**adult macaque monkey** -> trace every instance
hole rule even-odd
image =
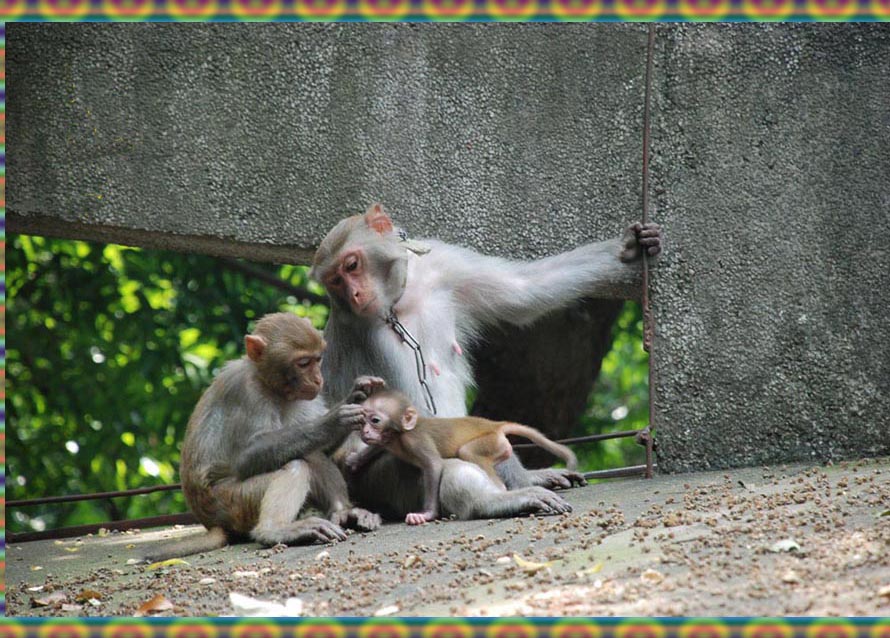
[[[530,262],[517,262],[483,255],[435,240],[414,242],[399,233],[379,203],[365,213],[342,220],[325,237],[315,255],[311,274],[327,288],[332,306],[325,334],[331,345],[323,365],[331,396],[345,395],[354,375],[372,373],[385,379],[389,386],[405,391],[415,405],[430,410],[434,401],[437,416],[465,416],[465,392],[472,382],[472,369],[463,354],[465,347],[477,338],[485,326],[503,322],[526,326],[553,309],[564,308],[581,297],[639,297],[641,256],[644,249],[652,257],[661,251],[661,230],[657,224],[631,225],[623,238],[588,244],[565,253]],[[414,511],[415,507],[404,503],[420,500],[415,473],[384,454],[367,471],[356,492],[360,501],[377,510],[388,502],[394,510]],[[526,470],[513,454],[495,468],[508,489],[527,486],[568,487],[583,480],[579,474],[566,470]],[[451,496],[443,489],[440,499],[445,503]],[[351,448],[360,445],[356,437],[349,438]],[[426,368],[418,366],[421,351]]]
[[[180,472],[185,498],[198,520],[209,530],[207,534],[172,544],[146,557],[150,562],[219,548],[231,541],[248,537],[264,545],[339,541],[346,538],[342,525],[366,532],[380,527],[380,516],[350,504],[344,479],[328,454],[363,422],[361,403],[372,390],[383,385],[381,378],[359,377],[349,389],[347,400],[328,411],[320,395],[323,385],[321,361],[326,345],[320,333],[307,320],[286,312],[266,315],[257,322],[253,333],[245,336],[246,356],[227,364],[200,399],[190,419],[182,449]],[[307,499],[327,514],[327,519],[317,517],[297,518]]]
[[[444,458],[457,458],[479,465],[493,482],[503,487],[494,467],[514,453],[506,435],[523,436],[565,461],[568,468],[573,471],[577,466],[577,459],[570,449],[552,441],[534,428],[510,422],[498,422],[476,417],[435,418],[419,416],[417,410],[403,393],[391,390],[376,391],[362,403],[364,422],[360,432],[361,440],[369,446],[345,459],[350,472],[357,473],[383,448],[402,460],[419,468],[422,472],[424,488],[423,511],[408,513],[404,522],[412,526],[434,520],[439,516],[439,488]],[[530,487],[525,490],[544,490],[539,487]]]

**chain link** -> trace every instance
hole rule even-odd
[[[429,384],[427,380],[425,360],[423,354],[420,344],[399,320],[393,308],[385,321],[393,330],[403,343],[407,345],[414,352],[417,375],[419,383],[424,393],[424,397],[427,407],[433,415],[437,415],[437,410]]]

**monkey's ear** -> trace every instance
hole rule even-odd
[[[394,227],[391,219],[384,210],[383,206],[379,203],[375,203],[368,208],[364,216],[364,219],[368,227],[380,234],[385,234],[393,232]]]
[[[416,409],[413,407],[407,407],[404,411],[402,417],[402,427],[404,431],[409,431],[414,429],[417,423],[417,417],[418,417]]]
[[[258,361],[261,357],[267,344],[264,338],[256,335],[245,335],[245,347],[247,352],[248,358],[254,361]]]

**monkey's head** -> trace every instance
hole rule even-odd
[[[360,434],[363,442],[370,445],[385,445],[404,432],[412,430],[417,425],[418,412],[407,397],[399,392],[391,390],[382,390],[374,393],[362,403],[363,416],[364,420]]]
[[[288,401],[313,399],[322,391],[323,381],[320,364],[323,352],[326,346],[321,334],[308,320],[289,313],[266,314],[257,322],[253,333],[245,336],[245,345],[248,358],[255,365],[260,381],[269,391]]]
[[[381,204],[373,204],[365,213],[342,220],[327,234],[315,254],[311,271],[311,276],[324,285],[334,305],[361,317],[385,317],[402,295],[406,282],[409,251],[422,253],[426,250],[416,243],[403,241]]]

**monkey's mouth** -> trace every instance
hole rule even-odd
[[[359,305],[353,304],[352,306],[355,314],[363,316],[375,314],[377,309],[377,297],[375,296],[368,301],[363,304]]]

